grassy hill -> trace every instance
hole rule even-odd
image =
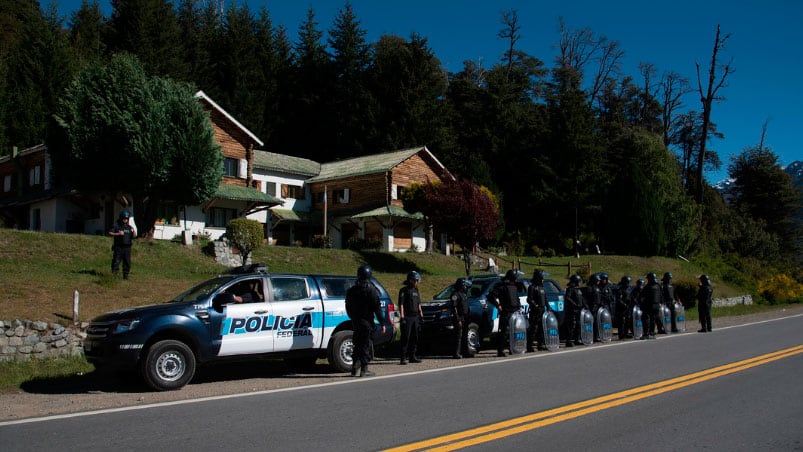
[[[208,278],[226,269],[203,252],[201,243],[188,247],[169,241],[136,241],[132,251],[132,269],[130,281],[116,280],[110,274],[111,238],[99,236],[45,233],[0,229],[0,320],[24,319],[68,322],[72,320],[74,291],[78,291],[80,298],[79,320],[86,321],[101,313],[124,307],[156,303],[168,300],[192,284]],[[371,264],[375,275],[395,298],[407,272],[414,269],[422,274],[421,293],[427,299],[465,273],[460,257],[420,253],[386,253],[292,247],[264,246],[255,252],[253,262],[266,262],[272,272],[286,272],[340,274],[354,274],[361,263]],[[541,266],[563,285],[567,279],[568,263],[575,270],[589,264],[592,272],[606,271],[614,283],[623,275],[628,274],[636,279],[651,271],[661,274],[666,271],[672,272],[677,282],[693,283],[699,273],[708,273],[715,284],[715,296],[722,297],[748,293],[744,288],[723,282],[722,275],[710,269],[702,269],[698,263],[666,258],[644,258],[628,256],[581,256],[544,259],[540,265],[538,258],[521,257],[521,268],[528,276],[535,267]],[[501,271],[511,268],[511,261],[499,260]],[[477,268],[474,273],[483,273],[484,269]],[[546,268],[545,264],[563,265]]]

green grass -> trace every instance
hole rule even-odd
[[[94,367],[81,356],[77,357],[66,357],[20,362],[8,362],[0,364],[0,393],[6,393],[15,391],[24,384],[41,380],[47,380],[85,374],[94,371]]]

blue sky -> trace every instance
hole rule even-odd
[[[696,86],[695,62],[699,62],[706,78],[717,26],[731,35],[720,55],[720,62],[731,60],[734,71],[718,94],[726,98],[714,104],[711,117],[725,137],[714,141],[708,146],[719,152],[723,165],[720,171],[706,173],[710,183],[726,178],[729,157],[759,143],[763,124],[768,122],[765,144],[777,154],[782,166],[803,159],[801,136],[803,129],[803,0],[743,0],[738,2],[718,0],[677,0],[670,2],[623,0],[598,1],[582,0],[561,2],[500,0],[352,0],[351,5],[371,43],[384,33],[408,37],[414,32],[428,38],[431,47],[447,71],[460,71],[464,60],[481,61],[486,68],[500,60],[506,43],[497,37],[502,10],[518,10],[522,38],[518,47],[552,67],[558,35],[558,18],[562,16],[569,29],[589,28],[595,33],[617,41],[624,52],[623,71],[638,80],[638,62],[651,62],[659,72],[673,71],[685,76]],[[345,5],[345,0],[272,1],[268,0],[247,0],[253,12],[266,5],[275,24],[284,24],[291,39],[296,40],[298,27],[306,18],[307,8],[312,7],[321,30],[330,30],[336,13]],[[80,5],[80,0],[57,0],[65,17]],[[693,93],[684,98],[685,108],[701,111],[699,95]],[[110,12],[109,0],[98,0],[106,15]]]

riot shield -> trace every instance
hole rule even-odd
[[[580,336],[581,342],[585,345],[593,345],[594,335],[593,327],[594,325],[594,317],[591,312],[587,309],[583,308],[580,314]]]
[[[665,333],[669,333],[671,326],[671,312],[669,308],[665,305],[661,303],[660,311],[659,315],[660,321],[663,325],[663,330]]]
[[[675,315],[676,325],[679,332],[686,332],[685,315],[685,309],[682,303],[675,302]]]
[[[526,333],[528,325],[527,318],[520,312],[518,311],[511,314],[509,321],[510,346],[511,354],[523,354],[526,350],[527,335]]]
[[[559,350],[560,339],[559,338],[559,324],[556,316],[550,311],[546,311],[542,317],[542,324],[544,339],[544,346],[551,352]]]
[[[632,310],[633,339],[640,339],[644,333],[642,319],[642,311],[639,306],[634,306]]]
[[[599,336],[599,340],[604,343],[612,341],[612,317],[609,311],[605,307],[601,307],[601,308],[597,310],[596,317],[596,321],[597,329]]]

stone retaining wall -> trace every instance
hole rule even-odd
[[[739,305],[752,305],[753,303],[752,295],[746,295],[728,298],[715,298],[711,301],[714,307],[732,306]]]
[[[80,328],[65,327],[59,324],[40,321],[16,320],[12,321],[0,321],[0,362],[17,361],[28,361],[34,359],[42,359],[69,356],[79,356],[83,355],[82,343],[87,334]]]

